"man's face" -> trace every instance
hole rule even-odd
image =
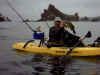
[[[57,21],[56,20],[55,25],[59,26],[61,23],[61,21]]]
[[[56,27],[63,28],[64,26],[64,22],[62,21],[56,21],[55,23]]]

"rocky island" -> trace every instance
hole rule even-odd
[[[7,16],[3,16],[0,12],[0,22],[7,21],[11,21]]]
[[[50,21],[54,20],[55,17],[59,17],[63,20],[70,21],[79,21],[79,17],[78,13],[76,13],[73,15],[69,15],[64,13],[57,9],[54,5],[50,4],[46,10],[45,8],[42,14],[41,12],[41,18],[37,21],[45,21],[49,20]]]

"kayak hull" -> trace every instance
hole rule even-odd
[[[54,47],[48,48],[44,46],[39,47],[34,44],[35,43],[29,43],[24,49],[23,47],[25,43],[26,42],[19,42],[21,43],[17,43],[13,45],[13,48],[19,51],[21,51],[34,54],[43,54],[57,56],[66,56],[66,54],[70,49],[67,47]],[[99,56],[100,54],[100,47],[76,47],[76,49],[75,47],[69,55],[70,56]]]

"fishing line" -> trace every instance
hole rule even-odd
[[[10,0],[7,0],[7,3],[10,8],[16,13],[19,18],[20,16],[20,18],[22,21],[23,23],[24,19],[20,14],[12,5],[9,1]],[[24,22],[26,25],[32,32],[36,30],[33,30],[31,26],[26,22]]]

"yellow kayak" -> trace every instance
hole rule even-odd
[[[17,43],[13,45],[13,48],[19,51],[23,51],[28,53],[37,54],[44,54],[56,56],[66,56],[66,54],[69,50],[69,48],[67,47],[54,47],[48,48],[45,46],[43,46],[39,47],[34,44],[36,43],[29,43],[24,49],[23,47],[25,43],[26,42],[19,42],[21,43]],[[100,54],[100,47],[77,47],[73,49],[73,51],[68,55],[73,56],[99,56]]]

